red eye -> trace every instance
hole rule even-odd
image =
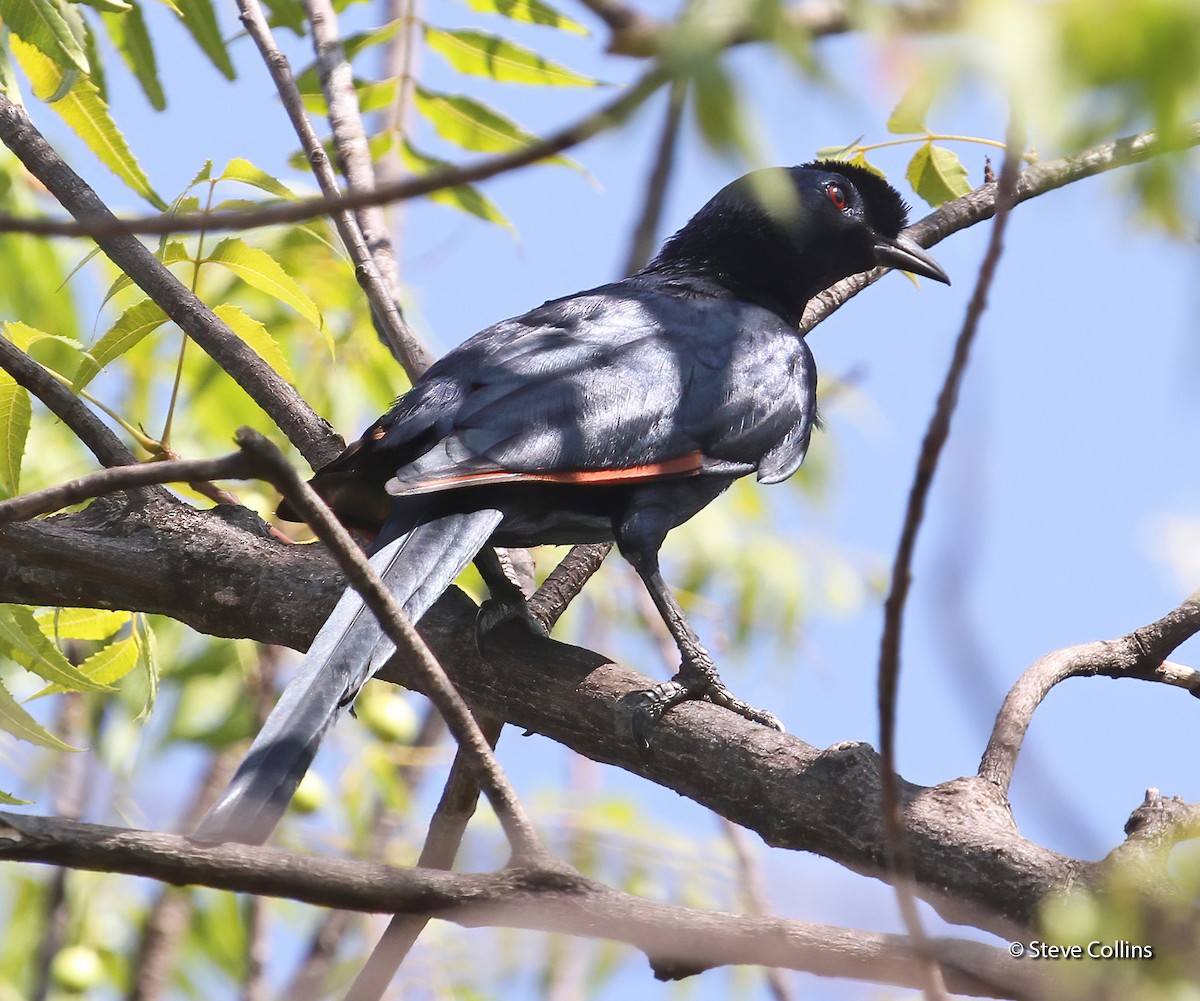
[[[835,208],[843,212],[847,207],[847,200],[844,191],[840,185],[834,183],[829,185],[827,189],[828,195]]]

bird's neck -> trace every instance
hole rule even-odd
[[[715,282],[740,299],[771,310],[793,326],[798,325],[806,303],[831,283],[816,264],[780,229],[764,219],[742,216],[739,212],[701,213],[667,241],[659,254],[641,273],[671,277],[701,277]]]

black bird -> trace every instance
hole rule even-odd
[[[732,697],[660,575],[658,554],[665,537],[745,474],[771,484],[792,476],[804,459],[815,417],[816,367],[798,326],[806,302],[839,279],[883,264],[949,283],[941,267],[915,243],[901,236],[908,210],[898,193],[875,173],[843,161],[755,171],[726,186],[667,244],[649,266],[627,279],[553,301],[479,332],[435,364],[361,439],[317,473],[312,483],[346,524],[376,532],[372,561],[413,620],[417,620],[483,547],[614,541],[641,577],[682,654],[676,678],[643,694],[638,731],[681,700],[705,698],[770,727],[782,728],[774,717]],[[224,794],[193,835],[195,841],[262,843],[272,832],[330,725],[394,650],[353,589],[345,592]]]

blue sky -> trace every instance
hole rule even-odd
[[[1084,181],[1018,208],[920,540],[905,635],[899,718],[899,766],[906,778],[930,784],[974,771],[1002,692],[1039,656],[1064,645],[1120,635],[1165,613],[1199,584],[1174,569],[1197,556],[1164,544],[1166,518],[1200,521],[1200,259],[1195,242],[1170,238],[1142,223],[1115,176]],[[485,189],[514,220],[520,239],[436,207],[416,206],[406,219],[402,248],[412,319],[439,353],[494,321],[560,295],[616,277],[637,210],[662,107],[657,100],[625,129],[572,152],[589,174],[544,166],[490,182]],[[818,509],[780,491],[784,531],[842,548],[881,568],[892,558],[918,448],[982,257],[986,225],[952,237],[934,251],[956,283],[951,289],[890,276],[845,307],[809,337],[822,374],[856,376],[856,402],[830,406],[828,428],[812,445],[834,456],[833,495]],[[1148,786],[1200,801],[1192,744],[1197,707],[1185,694],[1158,686],[1098,679],[1071,681],[1052,694],[1035,719],[1013,788],[1014,816],[1026,836],[1068,853],[1095,858],[1121,841],[1123,822]],[[294,143],[258,58],[245,40],[234,49],[241,80],[229,86],[198,58],[180,31],[170,31],[175,53],[162,67],[170,107],[166,117],[149,112],[113,67],[114,109],[157,188],[168,196],[188,181],[203,160],[242,155],[279,174]],[[850,615],[818,614],[791,656],[764,640],[734,675],[739,694],[778,713],[793,733],[818,746],[851,739],[876,742],[875,677],[881,616],[877,597]],[[890,100],[885,71],[850,40],[822,43],[841,93],[817,89],[759,48],[743,48],[733,59],[774,157],[786,164],[810,159],[816,148],[857,138],[882,139]],[[879,929],[899,928],[888,890],[820,859],[763,850],[773,906],[781,914]],[[744,167],[711,156],[688,125],[665,213],[665,236]],[[699,808],[606,768],[588,780],[641,803],[643,819],[712,839],[715,827]],[[542,739],[511,736],[502,743],[501,761],[539,806],[548,770],[576,782],[571,756]],[[545,131],[606,99],[605,92],[545,95],[508,87],[496,101],[532,129]],[[995,137],[1003,134],[1002,109],[980,90],[934,109],[938,128]],[[613,81],[631,78],[637,65],[589,56],[595,42],[573,40],[559,59]],[[711,974],[695,987],[695,997],[761,997],[754,980]],[[808,998],[872,997],[873,988],[798,979]],[[636,959],[609,991],[654,996]],[[132,201],[82,156],[80,171],[124,208]],[[430,15],[462,27],[479,20],[464,7],[441,4]],[[876,158],[893,177],[903,176],[903,152]],[[974,180],[982,175],[982,153],[961,149]],[[1192,640],[1173,659],[1200,664],[1200,644]],[[45,108],[34,108],[37,121],[59,137]],[[1035,138],[1046,156],[1054,152],[1050,136]],[[529,44],[552,46],[531,29]]]

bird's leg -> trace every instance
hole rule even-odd
[[[686,619],[682,610],[661,576],[656,555],[637,554],[628,557],[640,576],[681,653],[680,671],[670,680],[641,693],[641,704],[634,719],[634,735],[643,748],[650,746],[645,729],[671,707],[688,700],[706,699],[750,720],[783,731],[783,726],[773,714],[756,708],[735,697],[721,680],[711,657]]]
[[[506,572],[495,550],[489,546],[481,550],[475,558],[475,564],[489,589],[490,597],[481,604],[476,621],[476,646],[483,654],[488,634],[503,623],[516,620],[522,623],[537,636],[545,637],[547,633],[544,626],[530,613],[525,595],[520,587]]]

